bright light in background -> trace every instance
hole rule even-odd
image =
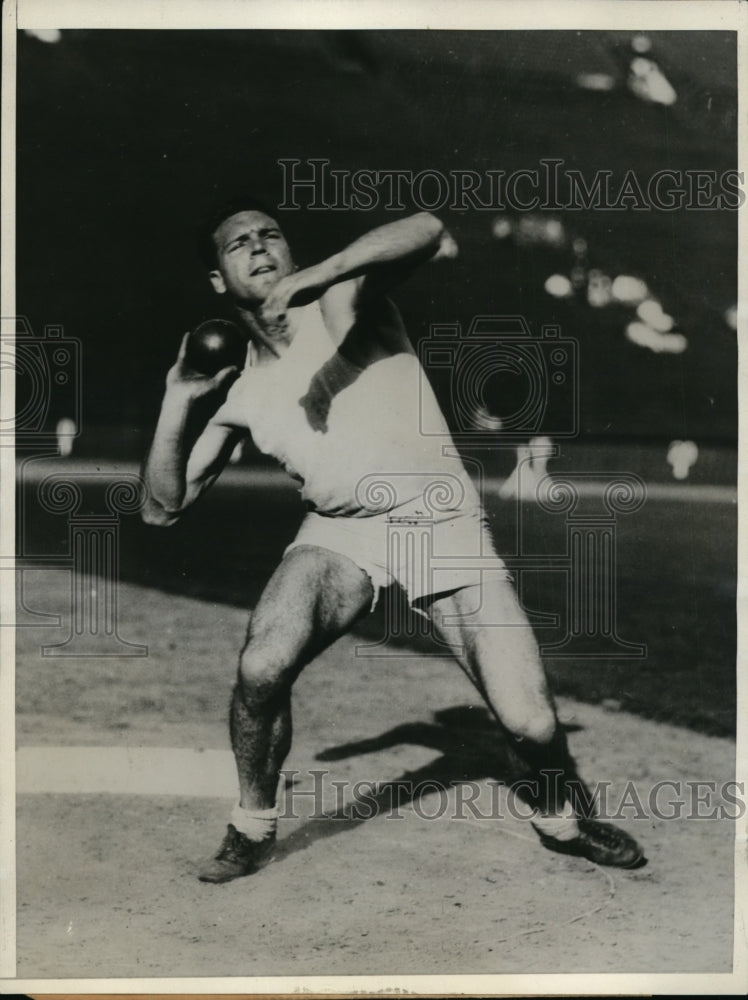
[[[573,289],[571,281],[565,276],[560,274],[553,274],[547,278],[544,287],[547,293],[556,298],[565,298],[570,297],[573,293]]]
[[[512,223],[509,219],[500,216],[495,219],[492,225],[492,233],[495,239],[505,239],[512,235]]]
[[[687,440],[685,441],[677,440],[670,443],[666,459],[673,469],[673,475],[675,479],[682,480],[687,479],[691,468],[696,462],[698,458],[698,448],[694,441]]]
[[[580,88],[592,91],[609,91],[613,89],[615,85],[615,80],[610,74],[597,72],[598,73],[578,73],[576,80],[577,84]]]
[[[34,37],[43,42],[53,44],[59,42],[62,38],[60,29],[50,28],[52,29],[24,29],[27,36]]]
[[[638,54],[642,55],[650,51],[652,47],[651,39],[647,35],[641,34],[635,36],[631,41],[631,48]]]
[[[614,299],[627,304],[635,305],[642,301],[647,295],[648,291],[646,283],[640,279],[626,275],[619,275],[614,280],[611,287],[611,292]]]
[[[72,454],[74,439],[77,433],[77,428],[75,422],[69,418],[61,418],[56,425],[56,431],[58,450],[61,457],[68,457]]]
[[[560,220],[553,218],[548,219],[538,214],[530,214],[520,218],[515,228],[514,233],[515,242],[521,246],[549,246],[555,248],[561,248],[566,242],[565,231]]]
[[[631,92],[637,97],[645,102],[669,106],[675,103],[677,99],[676,92],[664,75],[659,66],[652,60],[637,55],[631,62],[628,86]]]
[[[625,332],[627,339],[639,346],[651,349],[654,353],[666,353],[679,354],[686,350],[688,343],[686,337],[679,333],[661,333],[655,330],[646,323],[640,322],[632,322],[627,327]]]
[[[551,484],[547,471],[548,460],[554,453],[552,440],[546,436],[532,437],[527,444],[518,446],[516,450],[517,461],[515,467],[499,489],[499,498],[506,500],[516,499],[537,502],[541,499],[541,492],[547,494]]]
[[[495,239],[502,240],[512,237],[518,246],[547,246],[558,249],[566,245],[567,238],[563,224],[559,218],[546,218],[538,214],[528,214],[515,222],[506,216],[497,216],[492,223],[492,234]]]
[[[733,330],[737,330],[737,306],[731,306],[724,312],[724,318],[727,325]]]
[[[670,331],[674,324],[673,317],[664,313],[659,303],[652,299],[646,299],[638,306],[637,311],[638,317],[658,332],[662,333],[666,333]]]

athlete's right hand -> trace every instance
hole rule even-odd
[[[186,351],[189,332],[182,339],[176,362],[169,370],[166,377],[166,389],[163,406],[168,410],[186,416],[188,425],[199,432],[203,430],[225,401],[230,387],[239,376],[239,369],[234,365],[227,366],[211,377],[191,369],[186,359]]]
[[[235,365],[228,365],[212,376],[205,375],[190,368],[186,360],[187,343],[190,336],[188,331],[182,339],[176,361],[167,373],[166,380],[167,391],[172,395],[181,395],[186,403],[209,397],[220,399],[224,398],[229,389],[240,373],[239,368]]]

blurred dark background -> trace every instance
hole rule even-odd
[[[234,190],[251,190],[272,207],[282,201],[280,157],[327,157],[333,169],[534,170],[542,157],[557,157],[592,181],[596,170],[634,171],[643,183],[658,169],[727,171],[736,167],[736,38],[732,32],[650,32],[644,46],[678,96],[670,105],[639,98],[627,85],[637,32],[255,31],[67,31],[52,44],[18,33],[17,304],[38,336],[51,323],[82,342],[82,417],[78,453],[139,455],[156,416],[164,376],[184,331],[225,308],[213,295],[195,254],[195,227],[209,205]],[[451,265],[424,270],[395,293],[415,342],[436,322],[469,322],[476,313],[521,313],[537,333],[542,323],[556,322],[580,343],[581,440],[697,441],[700,447],[736,445],[736,335],[724,317],[736,300],[737,212],[728,210],[589,210],[550,212],[565,227],[565,245],[492,236],[496,212],[440,212],[460,243],[461,257]],[[592,309],[583,288],[568,300],[555,299],[542,288],[550,273],[568,274],[577,262],[570,245],[580,237],[585,241],[584,267],[642,277],[689,343],[683,354],[657,353],[626,340],[624,330],[635,311],[622,303]],[[300,264],[313,262],[376,225],[399,216],[380,207],[372,211],[312,212],[288,210],[278,213]],[[580,85],[580,78],[603,80],[604,90]],[[448,379],[436,389],[449,393]]]

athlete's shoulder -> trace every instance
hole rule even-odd
[[[397,340],[407,339],[407,335],[398,307],[382,289],[364,291],[363,279],[352,279],[330,287],[319,300],[322,319],[338,344],[346,336],[355,324],[361,329],[365,329],[370,336],[390,342],[393,338]]]

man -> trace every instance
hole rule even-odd
[[[633,868],[645,862],[640,847],[619,829],[574,814],[568,783],[575,773],[546,683],[533,634],[517,601],[508,573],[492,547],[476,491],[459,459],[444,457],[450,434],[420,367],[388,289],[422,262],[456,256],[456,245],[437,218],[425,212],[379,227],[319,264],[298,271],[276,218],[254,201],[229,205],[209,221],[201,243],[214,291],[229,297],[250,339],[244,372],[228,367],[210,379],[188,369],[185,359],[186,339],[167,377],[166,393],[145,470],[150,496],[143,516],[149,524],[170,525],[215,481],[239,440],[248,435],[298,479],[309,512],[252,614],[231,707],[231,736],[241,791],[221,849],[199,875],[203,881],[222,882],[254,872],[268,859],[275,840],[279,773],[291,744],[290,690],[301,669],[372,608],[380,588],[396,581],[403,585],[413,610],[428,617],[482,696],[505,735],[543,844],[553,850],[580,855],[602,864]],[[421,523],[426,516],[433,531],[434,570],[418,565],[405,546],[388,552],[388,527]],[[419,434],[422,408],[443,433],[435,437]]]

